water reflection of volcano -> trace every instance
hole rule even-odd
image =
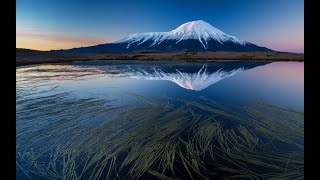
[[[142,63],[138,61],[111,61],[105,62],[95,62],[94,66],[102,71],[109,76],[114,77],[127,77],[135,79],[150,80],[163,80],[170,81],[178,85],[183,88],[190,90],[200,91],[208,87],[213,84],[218,82],[225,78],[229,77],[250,69],[260,66],[268,64],[270,62],[256,62],[240,61],[218,62],[219,61],[209,63],[205,62],[186,62],[170,61],[146,62]],[[82,62],[77,65],[90,65],[91,62]]]
[[[245,62],[247,63],[239,62],[217,62],[211,63],[209,67],[206,63],[190,63],[182,65],[177,66],[173,63],[156,64],[149,64],[149,66],[137,66],[134,64],[127,64],[127,69],[122,69],[126,75],[131,78],[137,79],[152,80],[165,80],[170,81],[178,85],[183,88],[190,90],[200,91],[219,81],[223,79],[237,74],[249,69],[259,66],[267,64],[266,62]]]
[[[171,73],[163,72],[161,69],[157,68],[153,68],[153,72],[148,72],[142,69],[140,71],[138,70],[134,70],[130,72],[127,72],[130,78],[149,80],[167,80],[175,83],[181,87],[185,88],[186,89],[199,91],[204,89],[217,82],[227,77],[232,76],[236,74],[245,70],[245,69],[246,68],[242,67],[228,71],[223,71],[225,70],[220,69],[212,73],[207,72],[207,68],[204,64],[199,71],[195,73],[188,73],[182,72],[177,69],[175,70],[176,72]]]

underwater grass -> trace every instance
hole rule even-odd
[[[304,179],[304,113],[296,110],[274,106],[259,102],[247,107],[226,107],[214,101],[202,98],[197,101],[181,101],[177,102],[168,98],[153,98],[132,94],[128,94],[139,103],[119,106],[114,104],[115,100],[74,97],[71,92],[59,92],[55,86],[35,87],[27,83],[21,86],[17,94],[16,130],[17,146],[16,160],[17,168],[29,178],[38,177],[46,179],[180,179],[234,179],[238,178],[251,179]],[[38,92],[42,97],[35,96]]]

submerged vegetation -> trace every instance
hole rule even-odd
[[[191,100],[147,97],[132,93],[120,94],[130,100],[125,102],[107,97],[81,97],[60,87],[56,82],[62,80],[84,80],[97,77],[102,73],[98,68],[58,66],[25,67],[17,69],[16,104],[16,155],[17,179],[93,179],[161,179],[165,180],[182,179],[304,179],[304,113],[297,110],[274,106],[261,102],[254,102],[249,106],[228,106],[203,97]],[[113,75],[119,75],[114,70]]]
[[[226,107],[213,101],[202,98],[198,101],[187,101],[167,99],[155,99],[132,94],[140,103],[135,105],[131,104],[120,106],[112,105],[113,101],[109,101],[90,98],[82,99],[75,97],[70,93],[63,93],[37,98],[31,98],[26,101],[17,99],[17,162],[17,168],[28,177],[40,177],[48,179],[140,179],[230,179],[236,178],[257,179],[304,179],[304,113],[295,110],[281,108],[262,103],[255,103],[249,107]]]

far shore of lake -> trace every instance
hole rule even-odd
[[[78,61],[103,60],[133,60],[150,61],[173,60],[189,61],[208,60],[212,61],[235,60],[258,61],[297,61],[304,62],[304,54],[302,53],[276,52],[277,51],[254,52],[225,52],[221,51],[215,52],[200,52],[184,51],[172,53],[168,53],[153,51],[145,51],[125,53],[77,53],[69,52],[47,51],[41,51],[26,49],[16,48],[16,66],[23,65],[35,64],[48,63],[58,63]]]

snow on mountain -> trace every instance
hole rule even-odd
[[[219,81],[223,79],[234,75],[245,70],[243,67],[229,71],[225,71],[220,69],[214,72],[210,73],[207,72],[207,67],[206,69],[205,65],[196,73],[188,73],[180,72],[177,68],[175,73],[170,73],[164,72],[160,69],[154,68],[154,72],[148,72],[141,69],[139,70],[134,70],[124,73],[131,78],[137,79],[150,80],[165,80],[170,81],[178,85],[183,88],[191,90],[200,91]]]
[[[144,51],[149,50],[165,52],[177,52],[186,50],[195,51],[215,51],[238,52],[270,51],[270,49],[247,42],[225,33],[206,22],[201,20],[198,20],[185,23],[173,30],[166,32],[157,32],[137,33],[129,35],[115,42],[86,47],[74,48],[65,51],[90,53],[109,52],[125,52]]]
[[[198,21],[193,21],[185,23],[181,25],[177,28],[171,31],[167,32],[158,32],[138,33],[132,34],[118,41],[113,43],[128,43],[127,48],[129,48],[132,43],[137,43],[139,45],[151,39],[153,42],[150,47],[157,45],[161,43],[165,40],[175,40],[176,44],[183,40],[193,39],[198,41],[202,44],[205,49],[207,49],[209,40],[215,40],[222,44],[225,42],[230,41],[244,46],[247,42],[240,40],[233,36],[227,34],[214,27],[207,22],[200,20],[196,20]]]

